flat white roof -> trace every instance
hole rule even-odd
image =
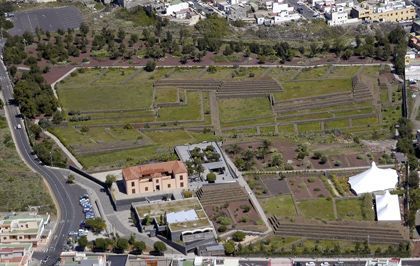
[[[196,212],[192,209],[189,210],[176,212],[173,212],[166,214],[167,223],[170,224],[176,223],[193,221],[198,220],[198,217]]]

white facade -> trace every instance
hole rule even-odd
[[[405,58],[405,76],[406,80],[413,81],[419,81],[420,79],[420,54],[414,49],[412,50],[408,50],[406,55]]]
[[[326,19],[329,26],[334,26],[346,24],[355,23],[359,21],[357,18],[349,18],[349,14],[348,13],[344,8],[343,6],[337,6],[339,7],[335,7],[335,9],[330,12],[325,14]]]
[[[288,4],[282,4],[275,2],[274,2],[272,6],[272,12],[274,13],[278,13],[288,11],[286,12],[291,12],[295,9],[293,7],[289,7]]]
[[[187,2],[181,2],[176,4],[170,5],[171,4],[166,5],[166,15],[174,15],[175,12],[180,12],[181,10],[188,9],[189,6]]]

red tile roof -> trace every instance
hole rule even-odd
[[[129,167],[122,170],[123,178],[125,180],[134,180],[141,179],[144,177],[159,177],[163,175],[161,174],[167,173],[178,174],[183,173],[187,173],[187,170],[184,164],[180,161],[169,161],[167,162],[155,163],[144,165]]]

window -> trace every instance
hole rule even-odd
[[[135,189],[133,187],[132,192],[133,193],[135,193]]]
[[[183,187],[184,185],[184,183],[182,181],[180,184],[180,187]]]
[[[156,179],[156,183],[159,183],[159,179]]]
[[[168,184],[168,188],[171,188],[171,184]]]
[[[145,191],[148,191],[148,187],[145,187]]]
[[[183,180],[183,175],[180,175],[180,180]]]
[[[131,183],[131,186],[135,186],[135,182],[133,180]]]

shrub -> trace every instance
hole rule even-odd
[[[225,225],[221,225],[220,227],[219,225],[218,232],[222,233],[225,232],[226,232],[227,228]]]
[[[214,183],[216,180],[216,174],[213,173],[213,172],[209,172],[211,173],[208,173],[206,177],[208,182],[210,183]]]
[[[144,68],[147,72],[153,72],[155,70],[156,66],[156,64],[154,60],[149,60],[146,64]]]
[[[232,236],[232,239],[236,242],[240,242],[244,240],[246,235],[245,234],[245,233],[240,231],[236,231]]]

